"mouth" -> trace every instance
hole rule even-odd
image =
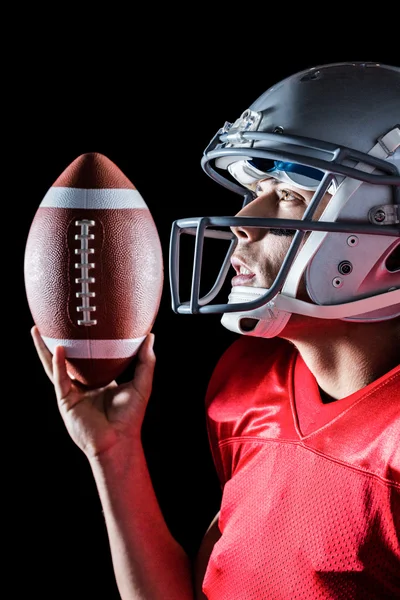
[[[245,263],[236,257],[232,257],[231,262],[232,266],[236,272],[236,276],[232,277],[231,284],[232,286],[245,285],[254,279],[256,275],[251,270]]]

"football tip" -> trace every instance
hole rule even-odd
[[[54,183],[52,187],[65,187],[85,189],[136,189],[133,184],[119,168],[116,164],[103,154],[96,152],[89,152],[80,155],[64,170]]]

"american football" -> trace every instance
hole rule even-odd
[[[115,163],[101,153],[87,153],[79,156],[66,168],[46,193],[35,214],[28,233],[24,259],[24,281],[29,309],[47,347],[53,353],[56,344],[65,347],[68,372],[78,381],[89,388],[107,385],[123,372],[136,354],[155,321],[160,306],[164,277],[162,248],[155,222],[147,205],[136,188]]]

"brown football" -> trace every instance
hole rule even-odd
[[[157,229],[149,208],[134,185],[110,159],[100,153],[86,153],[75,159],[58,178],[45,195],[33,219],[27,238],[24,261],[24,276],[27,299],[32,316],[47,347],[52,353],[56,345],[65,346],[68,372],[81,383],[91,388],[107,385],[125,370],[154,324],[160,306],[164,277],[162,249]]]

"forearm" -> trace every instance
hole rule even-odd
[[[193,600],[194,596],[190,561],[185,552],[168,530],[156,497],[148,470],[142,445],[139,441],[134,447],[130,446],[129,457],[121,450],[100,459],[89,459],[103,509],[110,545],[114,570],[117,584],[122,600]]]

